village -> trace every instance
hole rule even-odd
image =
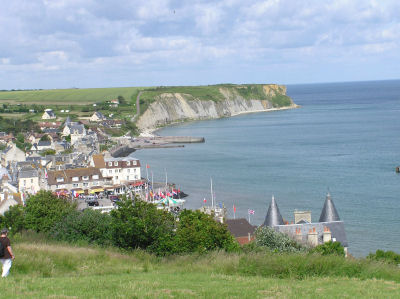
[[[5,149],[1,152],[0,214],[4,214],[11,206],[19,204],[24,205],[27,198],[41,190],[47,190],[58,196],[62,196],[77,201],[78,209],[83,210],[88,208],[98,210],[103,213],[107,213],[116,208],[116,203],[124,196],[132,199],[136,198],[156,204],[159,209],[164,209],[177,215],[183,208],[186,194],[170,182],[155,183],[149,178],[148,165],[142,165],[132,154],[137,148],[178,146],[174,142],[204,142],[204,138],[179,137],[165,138],[150,136],[146,138],[136,138],[128,136],[117,138],[106,135],[101,128],[120,125],[120,121],[110,120],[97,110],[88,120],[72,121],[69,116],[63,122],[57,121],[55,113],[50,109],[46,109],[39,124],[42,133],[25,132],[25,141],[32,145],[25,153],[16,145],[14,136],[0,131],[0,142]],[[276,231],[283,232],[299,242],[314,246],[333,240],[338,241],[345,247],[346,253],[348,246],[344,226],[329,195],[328,195],[318,222],[312,222],[310,211],[294,211],[294,221],[283,220],[274,197],[270,203],[263,226],[273,227]],[[217,222],[226,223],[228,229],[241,245],[253,241],[257,226],[252,225],[244,218],[227,219],[227,211],[225,206],[216,206],[212,202],[211,206],[204,206],[199,210],[213,216]],[[142,171],[141,166],[145,167],[146,175]]]

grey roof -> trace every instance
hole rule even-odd
[[[39,141],[37,145],[40,146],[51,146],[51,141],[46,141],[42,140],[40,141]]]
[[[275,200],[274,196],[272,196],[272,199],[266,216],[263,226],[270,226],[270,227],[278,225],[282,225],[284,224],[283,219],[281,215],[278,207]]]
[[[328,193],[326,197],[326,198],[319,220],[319,222],[323,222],[340,221],[340,218],[338,213],[333,202],[329,193]]]
[[[308,232],[314,228],[318,234],[318,243],[321,244],[323,243],[323,237],[324,227],[328,227],[330,230],[332,239],[336,239],[336,241],[340,242],[343,247],[348,247],[348,243],[346,235],[343,221],[334,221],[330,222],[307,223],[301,224],[294,224],[274,226],[275,230],[286,234],[293,237],[296,235],[296,229],[300,228],[302,237],[302,241],[305,243],[307,242]]]
[[[105,119],[105,116],[100,112],[96,111],[95,113],[97,117],[101,119]]]
[[[51,110],[46,110],[45,113],[46,113],[51,117],[55,117],[55,115],[53,111]]]
[[[245,218],[240,218],[238,219],[227,219],[225,223],[227,224],[228,229],[231,233],[233,235],[236,237],[240,237],[247,236],[249,232],[252,236],[253,235],[256,228],[256,226],[252,226]]]
[[[38,175],[38,174],[37,170],[33,169],[29,170],[21,170],[19,173],[18,177],[19,179],[24,178],[28,178],[37,177]]]
[[[41,130],[45,133],[58,133],[59,131],[59,129],[57,128],[48,128]]]
[[[70,126],[71,133],[75,133],[73,132],[78,131],[78,134],[83,134],[85,131],[84,125],[82,124],[75,124]]]
[[[68,116],[65,121],[64,126],[66,126],[70,125],[71,121],[70,117]]]

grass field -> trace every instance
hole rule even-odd
[[[217,252],[201,256],[195,255],[165,258],[158,258],[141,251],[124,253],[115,248],[105,249],[86,246],[74,247],[33,238],[23,237],[13,243],[14,250],[17,257],[8,278],[0,280],[1,296],[7,298],[184,298],[192,297],[211,298],[384,298],[400,298],[400,270],[383,264],[348,261],[340,262],[342,269],[347,269],[345,276],[319,268],[300,279],[297,274],[298,266],[292,264],[292,273],[283,273],[277,267],[285,268],[285,264],[293,263],[300,258],[307,258],[300,256],[293,258],[278,255],[253,253],[248,255]],[[269,273],[255,267],[254,262],[261,267],[272,267],[276,273]],[[334,267],[335,258],[327,259],[327,265]]]
[[[20,103],[44,105],[48,104],[67,105],[85,105],[98,102],[102,102],[116,98],[120,95],[124,97],[128,101],[130,101],[133,94],[138,90],[143,89],[139,87],[121,87],[119,88],[102,88],[80,89],[63,89],[43,90],[21,91],[4,91],[0,92],[0,103],[5,102],[12,104]]]

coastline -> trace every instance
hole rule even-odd
[[[284,107],[274,108],[265,109],[248,111],[243,111],[236,113],[234,113],[226,117],[233,117],[246,114],[254,113],[267,112],[271,112],[285,110],[296,109],[301,107],[302,106],[296,104],[292,104],[292,105]],[[172,122],[161,127],[153,128],[149,128],[145,130],[138,135],[141,137],[149,137],[149,138],[158,136],[159,135],[155,134],[157,131],[162,129],[168,126],[182,123],[184,121],[175,121],[177,122]],[[207,120],[205,119],[199,119],[195,120],[192,121],[198,121]],[[217,118],[209,118],[212,119],[219,119]],[[219,117],[222,118],[224,117]]]

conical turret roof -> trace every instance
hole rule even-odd
[[[278,207],[275,200],[274,196],[272,196],[272,198],[263,226],[270,226],[270,227],[284,224],[283,219],[281,215]]]
[[[340,218],[338,213],[333,202],[329,193],[328,193],[326,197],[325,203],[320,216],[319,222],[325,222],[340,221]]]

